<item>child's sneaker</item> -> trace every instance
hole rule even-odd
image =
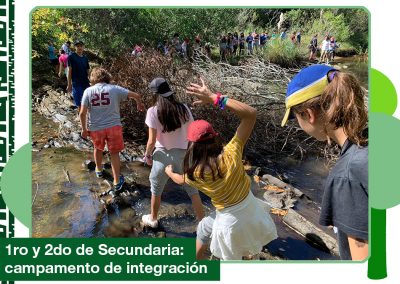
[[[119,178],[119,182],[118,184],[114,184],[114,188],[116,192],[117,191],[121,190],[123,185],[125,182],[124,176],[122,175],[120,175]]]
[[[146,214],[148,215],[143,215],[142,217],[142,221],[145,227],[146,226],[153,228],[157,228],[158,226],[158,222],[157,220],[153,220],[151,216],[151,214]]]
[[[96,177],[99,178],[103,178],[104,174],[104,170],[99,171],[95,170]]]

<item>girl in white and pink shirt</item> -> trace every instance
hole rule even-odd
[[[156,78],[151,82],[150,87],[155,96],[155,102],[154,106],[148,109],[145,122],[149,129],[149,135],[145,155],[145,160],[148,165],[152,167],[150,175],[151,193],[151,213],[142,217],[143,225],[155,228],[159,225],[157,220],[163,189],[169,178],[164,169],[171,164],[176,172],[182,173],[182,166],[184,157],[188,146],[187,133],[188,126],[193,121],[193,117],[188,107],[184,104],[178,102],[165,79],[161,78]],[[197,219],[200,220],[204,217],[204,212],[198,190],[186,185],[183,187],[191,199],[193,208]]]

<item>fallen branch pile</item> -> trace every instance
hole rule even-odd
[[[280,124],[284,111],[284,102],[286,87],[291,78],[297,70],[286,69],[256,57],[247,57],[243,59],[235,66],[222,62],[214,62],[204,55],[199,56],[191,62],[175,57],[166,57],[155,51],[149,51],[141,57],[132,57],[128,54],[123,55],[112,62],[110,70],[116,83],[142,94],[147,107],[152,106],[152,98],[148,86],[152,79],[160,76],[167,79],[181,101],[191,105],[193,98],[185,94],[185,88],[192,82],[200,83],[199,77],[203,78],[211,90],[245,102],[257,108],[258,116],[256,126],[247,148],[247,154],[277,154],[302,155],[307,152],[323,152],[323,145],[310,138],[294,124],[282,128]],[[222,112],[209,106],[192,108],[195,119],[206,119],[213,122],[214,126],[226,140],[231,138],[238,124],[239,120],[227,111]],[[146,128],[144,124],[145,113],[138,114],[135,107],[134,102],[128,102],[123,107],[122,113],[125,132],[126,136],[135,143],[144,144],[147,138]]]

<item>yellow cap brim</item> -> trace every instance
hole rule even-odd
[[[286,112],[282,121],[281,125],[282,127],[285,126],[288,120],[290,114],[291,108],[287,108],[289,109],[286,109]]]

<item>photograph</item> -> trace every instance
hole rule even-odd
[[[32,166],[32,238],[172,238],[195,238],[197,260],[216,259],[230,261],[363,261],[369,256],[368,127],[370,44],[370,13],[364,8],[289,8],[160,8],[101,7],[85,8],[44,6],[33,9],[30,14],[31,124]]]

